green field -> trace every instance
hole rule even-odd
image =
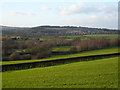
[[[97,34],[93,35],[83,35],[86,36],[94,38],[119,38],[118,35],[119,34]]]
[[[78,38],[82,40],[88,39],[89,38],[83,35],[69,35],[71,36],[66,36],[66,39],[70,40],[76,38]]]
[[[68,46],[62,46],[60,47],[56,47],[52,48],[52,51],[58,51],[56,52],[63,51],[67,51],[72,47]]]
[[[94,55],[107,54],[117,53],[118,51],[118,47],[116,47],[112,48],[100,49],[96,50],[86,51],[80,53],[65,55],[59,55],[53,56],[49,58],[44,59],[30,60],[25,60],[11,61],[2,61],[2,64],[5,64],[3,65],[8,64],[23,63],[30,62],[41,61],[52,60],[56,59],[67,58],[76,57],[85,56]]]
[[[118,35],[119,34],[97,34],[93,35],[81,35],[77,36],[77,35],[66,36],[67,39],[80,38],[82,40],[92,38],[119,38]]]
[[[115,58],[110,58],[95,60],[91,61],[79,62],[68,64],[61,65],[55,66],[38,68],[23,70],[14,71],[4,72],[2,73],[3,83],[2,82],[3,88],[117,88],[118,82],[118,72],[117,74],[118,68],[118,57],[113,57]]]

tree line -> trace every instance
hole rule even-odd
[[[47,58],[52,56],[52,48],[55,47],[64,46],[68,46],[72,47],[67,51],[68,54],[81,52],[85,51],[98,49],[103,48],[113,47],[118,46],[118,45],[120,41],[119,39],[109,39],[103,38],[99,39],[101,38],[95,39],[91,38],[86,40],[80,40],[79,38],[75,38],[71,40],[67,40],[63,38],[57,37],[51,40],[47,40],[43,42],[42,43],[39,39],[35,38],[32,38],[27,40],[23,39],[20,39],[16,40],[18,39],[4,38],[2,41],[2,54],[3,60],[25,60],[36,59]]]

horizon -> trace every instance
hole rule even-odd
[[[111,28],[99,27],[92,27],[88,26],[90,27],[86,26],[81,26],[69,25],[40,25],[28,27],[26,26],[27,27],[23,26],[17,26],[5,25],[0,25],[0,26],[7,27],[20,28],[32,28],[44,26],[53,26],[66,27],[66,26],[73,27],[80,27],[91,28],[104,29],[117,30],[119,30],[115,28]]]

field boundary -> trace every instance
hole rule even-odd
[[[22,63],[14,64],[0,65],[1,67],[2,65],[2,72],[16,70],[28,69],[33,68],[42,67],[53,66],[63,64],[75,62],[86,61],[91,61],[92,60],[105,58],[110,57],[119,56],[120,53],[112,53],[114,54],[109,54],[95,55],[85,56],[77,57],[69,58],[61,59],[57,59],[46,61],[38,61],[34,62]]]

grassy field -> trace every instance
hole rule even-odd
[[[96,34],[94,35],[85,35],[83,36],[88,36],[94,38],[118,38],[118,34]]]
[[[30,62],[41,61],[51,60],[56,59],[67,58],[76,57],[85,56],[94,55],[107,54],[117,53],[118,51],[118,47],[113,47],[115,48],[109,48],[96,50],[86,51],[80,53],[65,55],[59,55],[53,56],[49,58],[44,59],[30,60],[25,60],[11,61],[2,61],[2,63],[3,65],[8,64],[22,63]]]
[[[72,47],[68,46],[60,46],[62,47],[58,47],[52,48],[52,51],[58,51],[56,52],[63,51],[67,51]]]
[[[77,36],[77,35],[68,36],[66,37],[67,39],[80,38],[82,40],[83,40],[91,38],[119,38],[118,35],[119,34],[97,34],[93,35],[81,35]]]
[[[66,39],[70,40],[76,38],[78,38],[82,40],[88,39],[88,37],[83,35],[69,35],[71,36],[66,36]]]
[[[118,68],[118,57],[113,57],[115,58],[110,58],[102,59],[91,61],[79,62],[68,64],[61,65],[55,66],[38,68],[23,70],[14,71],[4,72],[2,73],[3,81],[2,86],[3,84],[3,88],[117,88],[118,80],[118,72],[117,74]]]

